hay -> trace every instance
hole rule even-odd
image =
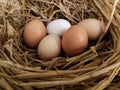
[[[120,75],[119,77],[120,69],[120,27],[119,29],[120,21],[120,0],[16,0],[6,0],[6,2],[0,4],[0,88],[7,90],[34,90],[38,89],[47,90],[100,90],[104,89],[107,90],[120,90]],[[80,21],[86,18],[94,18],[99,19],[104,21],[106,25],[105,31],[98,41],[93,42],[89,42],[89,46],[87,50],[82,54],[77,56],[71,57],[66,56],[63,52],[60,57],[54,58],[50,61],[44,61],[39,59],[36,49],[31,49],[27,47],[24,43],[22,35],[25,23],[35,18],[40,19],[46,24],[53,20],[57,18],[64,18],[71,22],[72,24],[76,24]]]

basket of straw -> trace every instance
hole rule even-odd
[[[0,3],[0,90],[101,90],[105,89],[106,90],[120,90],[120,32],[120,0],[6,0]],[[63,55],[56,57],[49,61],[44,61],[39,58],[38,54],[36,49],[32,49],[28,47],[23,43],[24,41],[22,36],[24,28],[24,25],[28,22],[33,18],[37,18],[41,20],[45,24],[55,19],[60,18],[64,18],[70,22],[71,24],[75,24],[84,19],[88,18],[92,18],[101,19],[105,24],[105,28],[104,32],[98,40],[94,42],[90,43],[87,50],[81,54],[74,56],[70,57],[65,55]]]

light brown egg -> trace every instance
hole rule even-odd
[[[23,34],[24,40],[27,45],[28,46],[32,48],[36,48],[41,40],[41,39],[45,37],[47,32],[46,33],[46,29],[42,21],[41,21],[37,19],[36,19],[34,20],[33,20],[29,22],[25,25]]]
[[[67,55],[72,56],[77,55],[83,52],[84,52],[87,47],[88,43],[88,37],[87,33],[81,26],[77,25],[75,25],[71,26],[63,35],[62,40],[62,47],[64,51]]]
[[[51,35],[48,35],[42,39],[40,43],[39,42],[38,50],[38,54],[42,60],[50,60],[55,57],[56,57],[60,54],[61,50],[61,40],[59,36],[54,34],[49,34]]]
[[[82,26],[87,32],[88,34],[88,39],[91,40],[95,40],[99,39],[99,38],[103,32],[105,28],[105,24],[101,21],[96,19],[89,18],[91,19],[86,19],[79,22],[78,25]]]

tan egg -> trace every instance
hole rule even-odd
[[[64,51],[67,55],[72,56],[77,55],[83,52],[84,52],[87,47],[88,43],[88,37],[87,32],[84,30],[85,29],[78,25],[74,25],[72,26],[63,34],[62,41],[62,47]]]
[[[44,38],[43,38],[39,44],[38,49],[38,53],[41,59],[44,60],[50,60],[55,57],[59,56],[59,55],[61,51],[61,40],[59,36],[54,34],[49,34],[51,35],[48,35]]]
[[[32,48],[33,48],[37,47],[42,38],[44,38],[45,37],[47,32],[46,31],[45,24],[44,26],[43,22],[39,21],[41,20],[36,19],[34,20],[33,20],[29,22],[25,25],[23,34],[24,40],[27,45],[28,46]]]
[[[105,28],[105,24],[101,21],[96,19],[90,19],[92,18],[83,20],[77,24],[81,26],[87,31],[89,40],[95,40],[99,39],[99,38],[103,32]]]

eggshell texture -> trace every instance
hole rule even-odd
[[[88,37],[87,33],[81,26],[77,25],[74,25],[70,27],[64,34],[62,38],[62,47],[64,51],[67,55],[72,56],[77,55],[83,52],[84,52],[87,47],[88,43]]]
[[[44,38],[46,35],[47,34],[46,29],[43,23],[43,22],[40,21],[40,20],[34,19],[36,20],[33,20],[29,22],[25,25],[23,34],[24,40],[27,45],[28,46],[32,48],[33,48],[37,47],[42,38]]]
[[[38,49],[38,53],[41,59],[45,60],[49,60],[53,58],[58,56],[60,54],[61,48],[61,40],[59,36],[57,35],[49,34],[51,35],[48,35],[44,38],[43,38],[39,44]]]
[[[89,40],[95,40],[99,39],[99,38],[103,32],[105,27],[104,23],[99,20],[95,19],[90,19],[92,18],[83,20],[77,24],[81,26],[87,31]]]
[[[70,29],[71,25],[67,20],[63,19],[58,19],[51,21],[47,26],[47,30],[48,34],[56,34],[60,36],[62,36],[65,31],[68,30],[69,27]]]

